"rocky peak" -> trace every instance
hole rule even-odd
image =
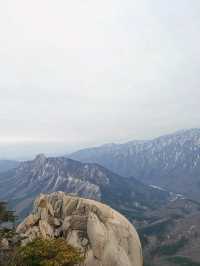
[[[39,165],[43,165],[45,162],[47,158],[46,158],[44,154],[38,154],[34,160],[35,163]]]
[[[33,212],[25,219],[23,223],[18,226],[17,232],[26,238],[23,243],[25,244],[30,241],[38,237],[47,238],[51,238],[64,237],[68,243],[80,249],[85,255],[85,261],[83,266],[142,266],[142,257],[140,241],[134,227],[120,214],[106,205],[95,201],[67,195],[61,191],[46,195],[42,194],[36,199]]]

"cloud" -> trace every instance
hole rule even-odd
[[[134,0],[71,1],[37,0],[31,2],[23,0],[8,0],[0,2],[0,117],[1,125],[0,142],[25,141],[29,140],[33,142],[58,141],[74,146],[100,144],[105,142],[124,141],[136,138],[146,138],[169,132],[180,128],[199,127],[199,118],[200,108],[198,102],[200,96],[199,83],[199,54],[200,40],[199,36],[200,24],[199,12],[200,6],[199,1],[178,0],[171,2],[167,1],[149,0],[138,1]]]

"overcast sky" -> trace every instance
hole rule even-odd
[[[133,139],[146,139],[183,128],[200,127],[200,0],[100,0],[36,0],[32,1],[22,0],[0,0],[0,146],[4,148],[0,151],[0,157],[12,155],[13,150],[5,147],[18,147],[25,143],[28,148],[15,150],[16,154],[21,152],[36,153],[44,148],[44,152],[63,152],[68,150],[91,145],[97,145],[109,142],[121,142]]]

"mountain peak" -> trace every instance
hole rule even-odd
[[[126,214],[126,209],[132,210],[134,211],[140,208],[142,212],[148,208],[150,199],[153,199],[151,204],[159,205],[167,201],[171,198],[170,193],[157,190],[144,185],[141,183],[133,179],[124,178],[99,165],[95,164],[82,163],[62,157],[52,158],[47,158],[43,155],[39,155],[32,161],[24,162],[10,173],[5,173],[0,176],[1,180],[0,192],[0,196],[11,201],[19,199],[20,204],[15,207],[22,215],[30,206],[34,197],[39,193],[47,193],[55,191],[63,191],[69,193],[73,193],[82,197],[93,199],[105,202],[115,208]],[[21,203],[21,198],[27,199]],[[12,188],[10,185],[12,182]]]
[[[39,154],[35,157],[34,162],[41,164],[43,164],[46,160],[47,159],[45,155],[43,154]]]

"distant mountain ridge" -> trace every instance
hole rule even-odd
[[[18,161],[10,160],[0,160],[0,173],[3,172],[4,172],[11,169],[16,168],[19,164],[19,162]]]
[[[183,194],[194,199],[200,200],[200,195],[199,191],[200,187],[200,129],[191,129],[179,131],[173,134],[162,136],[153,140],[137,141],[133,141],[123,144],[110,144],[99,147],[81,150],[70,155],[70,158],[86,162],[98,163],[122,176],[132,176],[141,181],[147,184],[159,186],[174,192]]]
[[[43,155],[39,155],[33,160],[20,163],[16,169],[12,169],[4,173],[0,173],[0,199],[4,199],[9,200],[19,213],[25,214],[29,210],[33,200],[39,193],[48,193],[56,191],[63,191],[69,193],[73,193],[82,197],[94,199],[104,202],[124,213],[133,215],[134,212],[137,216],[138,215],[150,208],[161,205],[171,198],[171,194],[166,191],[161,191],[158,189],[147,186],[136,180],[128,178],[122,177],[97,164],[89,164],[62,157],[51,158],[47,158]]]

